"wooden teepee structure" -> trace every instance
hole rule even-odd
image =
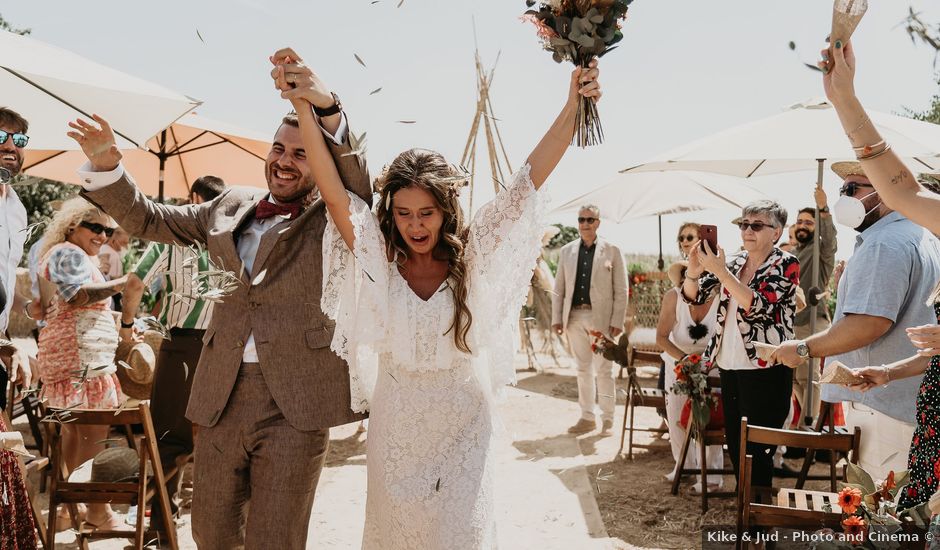
[[[490,170],[494,191],[498,193],[503,184],[505,177],[512,174],[512,169],[498,129],[497,119],[494,115],[490,94],[493,79],[499,55],[493,67],[487,72],[484,67],[477,48],[475,52],[475,64],[477,76],[477,106],[473,121],[460,164],[470,171],[468,215],[472,216],[478,140],[481,126],[483,127]],[[502,153],[502,159],[498,156]]]

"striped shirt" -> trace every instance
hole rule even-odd
[[[148,288],[157,277],[165,277],[165,293],[159,318],[159,322],[169,329],[175,328],[204,330],[208,327],[213,308],[213,302],[185,298],[195,294],[193,287],[193,279],[196,274],[210,270],[207,253],[203,252],[195,261],[196,253],[190,248],[162,243],[150,242],[133,271]]]

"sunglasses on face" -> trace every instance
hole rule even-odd
[[[99,235],[103,233],[106,237],[111,238],[116,228],[108,227],[98,223],[94,223],[85,221],[81,221],[79,225],[84,228],[85,228],[94,233]]]
[[[591,217],[578,217],[577,219],[579,224],[593,224],[596,220],[597,222],[597,218]]]
[[[859,187],[868,187],[873,188],[873,185],[867,183],[857,182],[846,182],[840,189],[840,194],[846,196],[853,197],[857,191]]]
[[[680,243],[684,241],[687,242],[692,242],[697,239],[695,235],[679,235],[677,239]]]
[[[8,139],[12,137],[14,146],[21,148],[25,147],[29,140],[29,136],[23,133],[11,133],[4,131],[0,130],[0,144],[4,144]]]
[[[760,222],[746,222],[742,221],[737,224],[741,231],[745,231],[749,228],[755,232],[759,232],[766,227],[774,227],[766,223]]]

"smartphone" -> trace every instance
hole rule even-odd
[[[707,242],[712,252],[713,253],[717,253],[718,237],[717,238],[718,230],[716,225],[700,225],[698,235],[700,240],[703,243]]]

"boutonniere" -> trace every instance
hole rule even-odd
[[[608,270],[612,270],[613,266],[612,262],[609,260],[605,262],[604,267]]]

